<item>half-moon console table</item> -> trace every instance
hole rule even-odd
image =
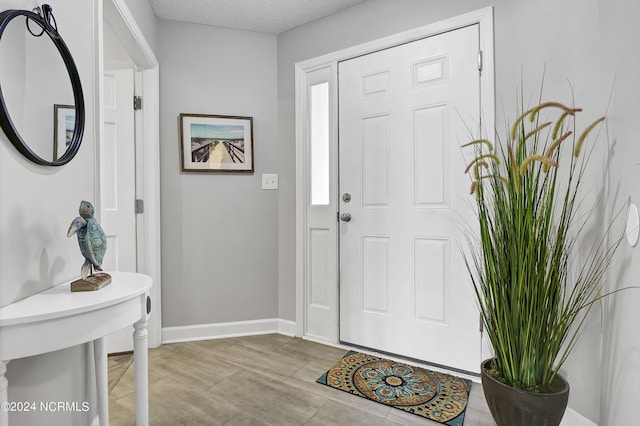
[[[8,426],[10,406],[8,402],[8,382],[5,376],[7,364],[10,360],[37,355],[93,341],[97,391],[98,413],[100,425],[108,425],[108,378],[105,336],[133,324],[136,401],[136,420],[138,426],[148,425],[148,381],[147,326],[151,305],[149,293],[152,286],[152,279],[144,274],[121,272],[112,272],[112,283],[98,291],[70,292],[70,282],[56,286],[7,306],[0,308],[0,426]]]

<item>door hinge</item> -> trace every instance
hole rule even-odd
[[[478,53],[478,70],[481,71],[482,71],[483,67],[483,54],[481,50],[479,50]]]
[[[140,214],[144,213],[144,203],[142,199],[136,199],[135,202],[135,214]]]
[[[142,108],[142,100],[141,96],[134,96],[133,100],[134,110],[141,110]]]

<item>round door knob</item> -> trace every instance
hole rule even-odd
[[[352,217],[350,213],[342,213],[340,216],[340,220],[344,222],[350,222]]]

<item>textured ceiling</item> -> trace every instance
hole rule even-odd
[[[278,34],[284,31],[331,14],[335,12],[361,2],[364,0],[151,0],[152,5],[158,17],[162,19],[182,21],[247,30],[273,34]]]

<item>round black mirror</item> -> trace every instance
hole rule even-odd
[[[60,166],[69,162],[78,152],[83,136],[85,120],[84,99],[79,75],[71,54],[59,33],[49,5],[43,5],[40,14],[24,10],[7,10],[0,13],[0,126],[17,150],[28,159],[40,165]]]

